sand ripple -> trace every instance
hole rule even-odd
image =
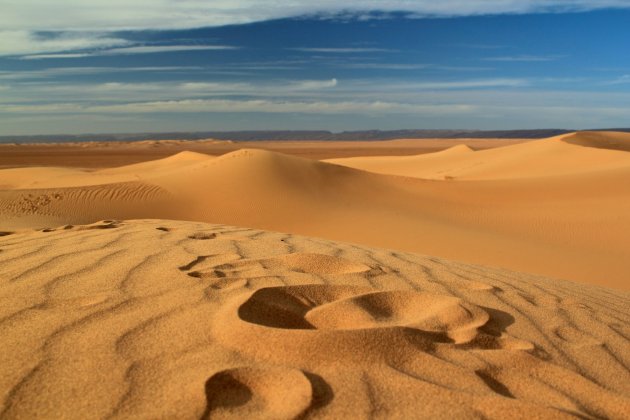
[[[630,406],[630,296],[623,292],[382,249],[230,226],[162,220],[110,221],[10,234],[0,237],[0,418],[312,418],[522,417],[555,418],[627,418]]]

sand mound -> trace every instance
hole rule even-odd
[[[630,151],[630,133],[620,132],[579,132],[562,138],[562,141],[571,144],[594,148],[624,151]]]
[[[210,378],[206,383],[206,391],[208,403],[208,409],[202,418],[254,418],[293,419],[303,413],[312,404],[313,394],[311,384],[308,379],[301,371],[294,369],[267,369],[243,367],[221,371]]]
[[[259,289],[239,308],[238,313],[241,319],[248,322],[275,328],[292,329],[306,329],[340,331],[335,339],[337,345],[345,339],[355,338],[354,330],[377,329],[372,335],[382,340],[390,333],[396,333],[400,330],[406,330],[431,341],[444,342],[451,340],[456,343],[469,342],[476,336],[476,329],[488,322],[488,314],[479,308],[465,303],[454,297],[408,291],[376,291],[360,287],[319,285],[309,285]],[[361,333],[357,346],[366,341]],[[289,334],[286,348],[293,341]]]
[[[472,153],[464,144],[442,152],[412,156],[390,156],[332,159],[328,162],[377,173],[426,179],[449,180],[479,180],[534,179],[563,176],[580,176],[618,170],[630,171],[630,154],[622,152],[627,147],[630,151],[630,134],[622,133],[577,133],[487,150],[483,150]]]
[[[43,231],[21,231],[0,238],[0,418],[224,418],[331,418],[380,416],[396,418],[449,417],[625,418],[630,410],[630,295],[623,292],[399,252],[243,228],[166,220],[136,221],[105,221],[87,225],[64,226]],[[210,274],[215,270],[227,276],[207,277],[190,273]],[[230,287],[215,287],[218,280]]]
[[[460,147],[435,154],[402,158],[408,165],[388,157],[377,158],[399,171],[429,171],[444,182],[409,178],[377,174],[323,162],[312,161],[260,150],[243,150],[216,157],[189,152],[158,161],[99,171],[60,169],[20,169],[0,171],[0,213],[0,231],[13,231],[23,228],[49,228],[53,226],[87,224],[103,219],[160,218],[203,221],[260,228],[354,242],[397,249],[627,289],[627,263],[630,255],[630,153],[592,148],[566,143],[561,137],[477,152]],[[213,240],[215,233],[201,233],[202,239]],[[225,278],[231,272],[245,267],[223,269]],[[258,269],[261,275],[269,275],[270,267]],[[311,264],[305,261],[286,262],[293,264]],[[454,171],[443,171],[447,163]],[[228,279],[216,286],[227,286]],[[492,179],[473,180],[481,176]]]

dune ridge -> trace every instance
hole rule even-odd
[[[630,151],[630,134],[610,132],[581,132],[561,135],[551,138],[475,152],[465,145],[455,146],[442,152],[410,156],[389,156],[328,159],[327,162],[383,174],[405,176],[426,179],[471,180],[492,180],[542,178],[562,176],[581,176],[630,168],[630,154],[619,152]]]
[[[104,221],[88,225],[67,225],[40,231],[7,232],[0,240],[0,418],[168,417],[187,418],[241,417],[306,418],[333,417],[502,417],[577,418],[589,417],[624,418],[630,410],[630,295],[626,292],[389,250],[232,226],[165,220]]]
[[[628,290],[627,266],[630,252],[630,152],[602,149],[569,143],[580,138],[625,139],[628,134],[580,133],[482,151],[474,151],[461,147],[423,156],[373,158],[405,173],[381,174],[331,163],[304,159],[261,150],[245,149],[217,157],[187,151],[161,160],[102,170],[33,168],[0,170],[0,231],[89,223],[103,219],[164,218],[230,224],[326,238],[402,250]],[[418,171],[429,171],[436,179],[418,179]],[[458,169],[449,172],[444,165]]]

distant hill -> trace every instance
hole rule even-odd
[[[572,132],[577,130],[555,129],[539,129],[537,130],[503,130],[497,131],[469,130],[395,130],[383,131],[379,130],[334,132],[326,131],[239,131],[177,132],[155,133],[107,134],[55,135],[11,136],[0,136],[0,143],[46,143],[96,141],[131,141],[175,139],[180,140],[189,140],[210,139],[244,141],[286,140],[347,141],[372,140],[384,140],[404,138],[420,139],[427,138],[447,138],[451,139],[464,138],[544,138]],[[630,128],[618,128],[605,130],[630,132]],[[588,130],[592,131],[605,131],[603,130]]]

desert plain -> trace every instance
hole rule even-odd
[[[630,133],[580,132],[539,140],[401,140],[374,142],[281,142],[259,143],[158,141],[154,142],[0,146],[0,418],[629,418],[630,408]]]

